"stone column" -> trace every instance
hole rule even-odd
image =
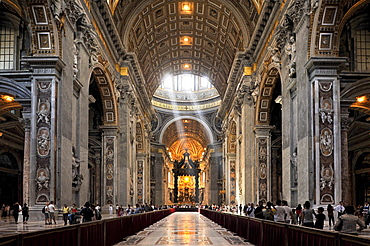
[[[257,189],[258,191],[257,200],[266,202],[271,200],[272,195],[271,184],[271,131],[273,128],[273,126],[255,126],[254,129],[255,133],[256,145],[257,153],[256,151],[257,156],[256,158],[258,165],[257,176],[258,174],[257,183]]]
[[[103,193],[101,198],[104,205],[109,204],[117,204],[117,199],[118,193],[123,191],[118,189],[118,180],[117,155],[117,140],[118,126],[102,126],[101,128],[103,133],[102,136],[102,144],[103,148],[102,151],[102,162],[103,168],[102,166],[103,173],[102,177],[103,189]]]
[[[253,79],[251,75],[245,75],[243,78],[243,83],[239,91],[240,105],[241,136],[238,138],[240,143],[238,163],[242,172],[243,179],[239,181],[243,183],[241,184],[242,196],[241,202],[244,204],[251,202],[258,202],[257,197],[257,193],[258,187],[256,187],[256,167],[255,142],[250,140],[255,138],[255,134],[253,130],[254,126],[254,121],[252,120],[255,116],[255,110],[254,97],[251,95],[257,83]]]
[[[131,169],[134,163],[131,162],[131,155],[133,154],[133,150],[131,150],[130,133],[130,110],[132,96],[130,88],[128,84],[128,76],[121,76],[121,84],[119,87],[120,94],[119,103],[119,140],[117,148],[118,148],[118,158],[119,160],[117,168],[119,177],[118,184],[119,193],[118,196],[118,202],[121,204],[128,204],[133,205],[134,188],[133,185],[133,176],[131,176]]]
[[[341,191],[343,187],[341,178],[343,170],[341,166],[341,132],[340,127],[341,123],[340,112],[340,89],[338,71],[339,65],[346,61],[344,58],[331,58],[312,58],[306,65],[311,83],[311,88],[313,111],[312,113],[313,127],[315,171],[315,183],[316,204],[329,204],[338,203],[342,198]],[[311,178],[307,181],[310,182]]]

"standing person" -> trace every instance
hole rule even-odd
[[[263,203],[262,201],[259,201],[259,205],[255,210],[255,217],[260,219],[264,219],[264,215],[263,212],[264,208]]]
[[[102,218],[101,211],[101,207],[97,204],[95,207],[95,216],[96,220],[101,220]]]
[[[298,204],[297,208],[296,206],[297,221],[298,225],[301,225],[302,223],[301,216],[302,208],[301,204]]]
[[[46,202],[46,205],[43,207],[42,212],[44,215],[45,221],[45,225],[47,225],[51,224],[49,218],[50,220],[49,213],[49,204],[50,203]]]
[[[324,212],[324,208],[323,207],[319,207],[318,210],[318,214],[316,216],[316,220],[315,225],[314,227],[318,229],[323,229],[324,225],[324,220],[325,222],[326,216],[322,213]]]
[[[342,202],[341,200],[337,206],[335,206],[334,211],[336,211],[338,214],[338,218],[342,215],[343,215],[345,209]]]
[[[24,202],[24,207],[23,205],[22,209],[23,223],[26,224],[28,223],[29,215],[29,209],[26,202],[25,204]]]
[[[288,205],[288,202],[285,200],[283,200],[282,203],[283,207],[285,210],[286,215],[285,222],[289,224],[291,223],[292,217],[292,207],[291,209]]]
[[[296,209],[292,209],[292,213],[291,220],[292,222],[291,223],[295,225],[297,224],[297,218]]]
[[[64,224],[65,227],[67,225],[68,217],[68,216],[70,212],[70,208],[66,205],[68,204],[64,204],[64,207],[62,208],[62,212]]]
[[[303,226],[310,227],[314,227],[313,216],[316,215],[313,209],[310,208],[310,202],[308,201],[307,200],[304,204],[304,208],[302,212],[301,211],[301,216],[303,224]]]
[[[334,209],[332,205],[330,204],[328,204],[327,209],[329,224],[330,229],[333,223],[333,227],[335,223],[334,222]]]
[[[368,219],[369,207],[369,203],[367,202],[366,201],[362,209],[362,214],[364,218],[364,222],[365,221]]]
[[[276,212],[275,221],[278,222],[285,222],[286,212],[283,206],[282,207],[282,202],[279,198],[276,202],[276,207],[275,205]]]
[[[4,222],[8,221],[6,220],[7,214],[7,208],[6,210],[7,207],[4,203],[1,208],[1,210],[2,214],[1,212],[1,218],[4,219]]]
[[[354,214],[355,210],[354,206],[347,206],[345,209],[346,214],[340,216],[336,222],[334,229],[343,233],[353,234],[354,235],[358,235],[358,232],[362,231],[365,227],[364,223],[356,216]],[[338,228],[338,227],[342,222],[342,229]],[[360,227],[357,231],[357,229],[356,225],[359,225]]]
[[[241,216],[243,208],[242,204],[239,204],[239,213]]]
[[[87,201],[84,205],[84,208],[80,211],[82,212],[80,212],[83,217],[83,222],[87,222],[92,221],[92,217],[94,216],[94,212],[93,211],[90,207],[90,203],[88,202]]]
[[[250,211],[247,212],[249,212],[248,215],[250,217],[254,218],[255,216],[255,210],[254,203],[251,203],[250,207]]]
[[[13,207],[13,216],[16,224],[18,224],[18,222],[19,212],[21,211],[20,206],[18,202],[16,202]]]
[[[111,203],[109,206],[109,215],[113,215],[113,207]]]
[[[265,219],[268,220],[274,221],[274,215],[276,214],[276,210],[277,209],[273,208],[273,204],[271,202],[267,202],[265,209],[264,216]]]
[[[51,202],[50,200],[50,203],[48,207],[49,209],[49,220],[51,225],[53,220],[55,225],[58,223],[56,223],[55,212],[55,207],[52,200]]]

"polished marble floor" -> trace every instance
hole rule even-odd
[[[176,212],[161,220],[135,235],[129,237],[125,240],[115,245],[139,245],[143,246],[164,245],[170,245],[174,246],[179,245],[189,245],[193,246],[198,245],[212,245],[216,246],[239,245],[251,245],[242,238],[229,231],[196,212]]]

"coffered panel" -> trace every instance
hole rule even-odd
[[[130,23],[121,33],[123,41],[129,52],[135,52],[150,95],[152,95],[165,76],[186,73],[190,73],[208,77],[222,97],[225,92],[226,84],[236,52],[243,51],[247,47],[252,30],[249,19],[242,19],[247,16],[241,2],[241,8],[236,8],[227,1],[205,1],[189,2],[189,9],[181,9],[185,2],[169,0],[158,0],[156,1],[138,1],[143,3],[132,9],[129,19],[125,20]],[[121,8],[117,13],[125,11]],[[118,26],[125,26],[120,23]]]

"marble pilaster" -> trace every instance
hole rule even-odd
[[[30,210],[32,211],[36,205],[42,205],[46,202],[52,200],[58,200],[57,194],[55,190],[60,183],[60,167],[56,162],[57,146],[57,139],[58,131],[56,119],[59,103],[57,99],[58,88],[61,77],[61,72],[65,64],[57,57],[50,56],[46,57],[24,57],[21,62],[33,70],[32,79],[32,100],[31,111],[36,113],[31,115],[29,145],[29,158],[30,168],[29,173],[30,180],[27,191],[25,191],[25,196],[29,196],[29,200]]]
[[[313,107],[312,117],[314,128],[313,136],[314,140],[315,179],[315,204],[329,204],[338,203],[342,198],[341,190],[343,186],[342,181],[342,174],[343,170],[341,164],[341,132],[340,127],[341,123],[340,114],[340,94],[338,68],[347,59],[339,58],[313,58],[305,65],[308,71],[311,84],[311,92],[313,99],[312,103]]]
[[[30,203],[30,192],[31,172],[30,174],[31,167],[30,154],[31,154],[30,150],[31,140],[30,127],[31,129],[31,114],[28,109],[24,109],[22,113],[23,119],[22,117],[22,122],[24,126],[25,133],[24,144],[24,149],[23,170],[23,203],[31,204]]]
[[[256,126],[254,127],[256,143],[257,155],[256,159],[258,164],[258,169],[257,173],[258,177],[257,180],[258,191],[257,200],[266,202],[270,200],[272,195],[271,184],[271,131],[273,128],[273,126],[267,126]]]
[[[101,126],[102,134],[102,142],[103,150],[102,148],[103,155],[102,153],[103,176],[102,174],[103,187],[102,204],[116,204],[117,202],[118,189],[117,184],[118,180],[117,163],[117,138],[118,126]]]
[[[342,194],[342,200],[345,205],[355,204],[356,200],[353,192],[352,177],[352,173],[353,173],[349,159],[348,152],[348,130],[352,120],[349,117],[348,105],[341,105],[341,147],[340,145],[341,153],[341,162],[342,174],[341,178],[342,184],[341,190]]]

